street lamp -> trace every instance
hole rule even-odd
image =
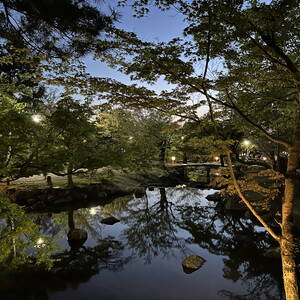
[[[176,159],[175,155],[174,157],[173,155],[171,158],[172,163],[174,164]]]

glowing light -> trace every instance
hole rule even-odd
[[[247,147],[250,146],[251,142],[248,140],[244,140],[242,143],[243,145]]]
[[[129,140],[132,140],[134,138],[131,136],[129,136]]]
[[[265,161],[267,160],[267,157],[266,158],[265,156],[261,158]]]
[[[32,115],[32,117],[31,117],[33,122],[38,123],[39,123],[43,120],[42,119],[41,115],[35,114],[37,115]]]
[[[36,245],[34,245],[38,248],[44,247],[46,245],[44,239],[43,238],[39,238],[36,242]]]
[[[172,156],[171,159],[173,163],[175,162],[176,158],[175,156]]]
[[[216,161],[219,161],[219,157],[214,157],[215,162]]]
[[[180,185],[175,186],[176,189],[186,188],[186,185],[184,184]]]
[[[96,215],[97,214],[97,210],[94,206],[93,208],[90,208],[89,211],[90,215]]]

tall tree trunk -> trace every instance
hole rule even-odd
[[[209,184],[210,182],[210,172],[211,170],[208,166],[206,169],[206,183]]]
[[[300,112],[298,112],[294,135],[291,147],[289,149],[289,153],[285,183],[284,199],[282,205],[282,237],[280,245],[281,250],[282,266],[284,285],[287,300],[292,300],[299,299],[296,271],[295,254],[294,244],[293,227],[293,205],[295,196],[296,178],[296,170],[299,163],[300,149]]]
[[[160,149],[159,156],[160,166],[161,164],[162,168],[165,168],[165,164],[166,150],[166,143],[164,140],[160,145]]]
[[[72,187],[74,186],[72,172],[72,165],[69,165],[67,171],[68,187]]]
[[[183,151],[183,163],[186,164],[187,164],[188,160],[187,154],[186,151]]]
[[[223,168],[225,165],[225,160],[224,162],[225,155],[220,155],[220,163]]]

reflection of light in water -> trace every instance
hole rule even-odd
[[[40,238],[36,241],[36,247],[38,248],[46,246],[45,245],[44,239]]]
[[[96,207],[93,207],[89,209],[90,216],[91,215],[96,215],[98,210],[97,209]]]

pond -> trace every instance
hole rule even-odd
[[[155,188],[147,191],[145,196],[139,199],[132,196],[119,198],[106,205],[79,209],[56,213],[30,214],[30,218],[39,226],[44,239],[39,238],[35,247],[41,249],[46,246],[47,240],[56,246],[48,249],[55,260],[53,267],[48,271],[38,269],[21,267],[9,272],[0,271],[0,299],[19,299],[81,300],[86,299],[119,300],[123,299],[138,300],[232,299],[284,299],[283,292],[280,261],[265,257],[265,250],[274,246],[274,242],[262,228],[245,216],[245,212],[231,212],[224,210],[220,203],[206,200],[206,196],[215,193],[213,189],[203,190],[188,188]],[[190,255],[199,255],[206,261],[201,268],[189,274],[184,272],[181,261]],[[88,236],[82,247],[71,250],[68,241],[68,232],[76,227]],[[111,225],[100,223],[109,216],[113,216],[119,221]],[[28,255],[34,250],[28,249]]]

